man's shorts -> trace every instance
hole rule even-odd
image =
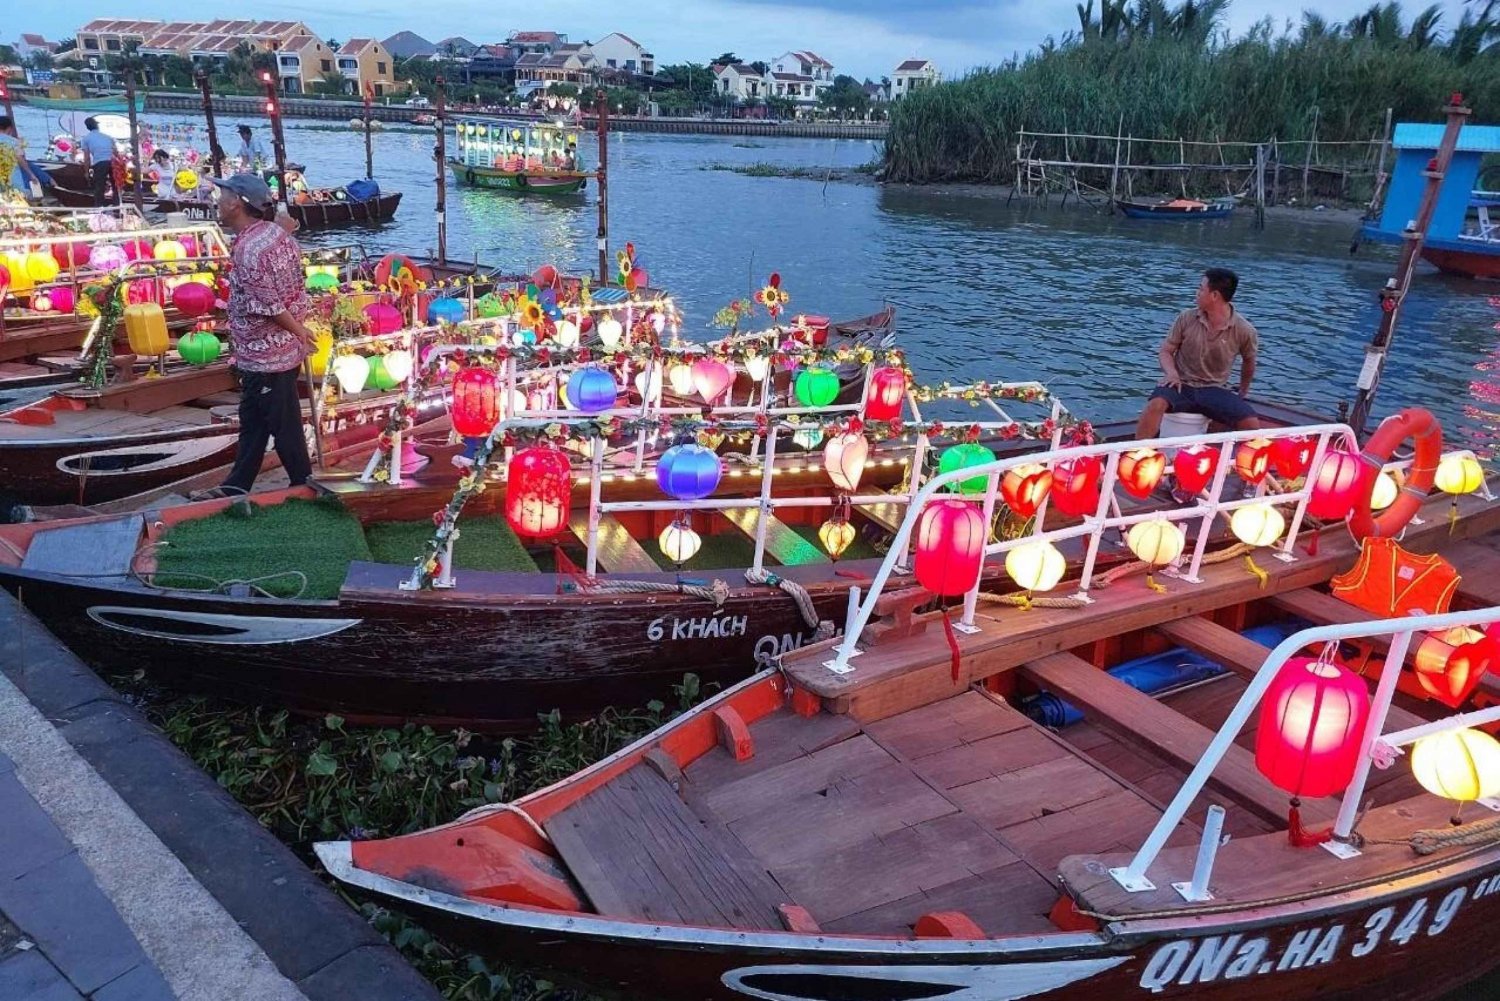
[[[1256,417],[1255,412],[1248,402],[1237,393],[1225,387],[1195,387],[1183,385],[1180,389],[1160,384],[1150,398],[1166,400],[1169,413],[1192,413],[1205,415],[1211,420],[1233,428],[1246,419]]]

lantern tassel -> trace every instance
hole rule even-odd
[[[1295,847],[1311,847],[1321,844],[1330,840],[1332,836],[1332,827],[1319,831],[1310,831],[1303,827],[1299,810],[1300,800],[1294,797],[1290,802],[1288,817],[1288,832],[1289,842]]]
[[[1032,592],[1029,590],[1018,596],[1019,600],[1019,607],[1024,611],[1030,611],[1032,607]]]
[[[1448,518],[1448,524],[1450,537],[1454,533],[1459,516],[1458,503],[1457,496],[1455,496],[1451,505]]]
[[[1257,565],[1254,560],[1252,555],[1247,555],[1243,558],[1247,569],[1259,580],[1259,588],[1263,590],[1268,586],[1269,575],[1267,571]]]
[[[1166,593],[1167,589],[1165,586],[1155,581],[1153,574],[1148,572],[1146,579],[1146,583],[1149,589],[1158,593]]]
[[[951,680],[956,683],[959,679],[961,662],[961,657],[956,635],[951,622],[951,613],[945,609],[942,619],[946,639],[950,650],[951,660]]]
[[[1311,534],[1307,545],[1304,549],[1309,556],[1316,556],[1318,552],[1320,532],[1315,529]]]

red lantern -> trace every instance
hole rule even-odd
[[[1013,467],[1004,474],[1000,486],[1002,496],[1008,506],[1018,515],[1024,518],[1034,516],[1053,485],[1053,473],[1038,463],[1026,463],[1019,466]]]
[[[87,265],[90,258],[90,246],[85,243],[64,243],[60,242],[52,246],[52,255],[61,269],[67,270],[71,267],[83,267]]]
[[[1480,630],[1466,627],[1457,627],[1440,633],[1430,634],[1421,641],[1415,654],[1415,678],[1424,691],[1449,707],[1458,708],[1471,695],[1486,672],[1500,665],[1500,644]]]
[[[1315,475],[1307,510],[1308,515],[1327,520],[1345,519],[1361,495],[1367,480],[1378,474],[1378,469],[1365,462],[1359,454],[1341,450],[1330,450],[1325,455]]]
[[[1081,517],[1096,514],[1100,500],[1099,485],[1102,468],[1101,460],[1093,455],[1058,462],[1054,468],[1050,503],[1055,510],[1072,517]]]
[[[1336,664],[1305,657],[1290,659],[1281,666],[1262,700],[1256,743],[1256,766],[1267,779],[1294,796],[1321,797],[1343,792],[1353,777],[1370,708],[1365,681]]]
[[[121,246],[126,256],[128,261],[144,260],[148,261],[153,259],[153,251],[150,243],[142,239],[126,240]]]
[[[515,451],[507,467],[507,490],[505,502],[505,516],[510,527],[520,536],[537,539],[549,538],[567,527],[570,510],[572,479],[570,462],[559,449],[546,446],[532,446]]]
[[[151,303],[160,304],[160,292],[157,281],[150,279],[141,279],[127,282],[125,286],[125,297],[128,305]]]
[[[1148,497],[1156,487],[1165,471],[1166,461],[1163,454],[1151,448],[1141,448],[1126,452],[1120,458],[1118,466],[1118,479],[1128,493],[1140,499]]]
[[[465,368],[458,373],[453,381],[451,414],[454,430],[462,437],[485,437],[492,432],[500,417],[497,386],[499,381],[493,371],[481,368]]]
[[[915,575],[922,586],[939,595],[949,596],[963,594],[972,587],[979,577],[988,533],[982,515],[975,505],[957,499],[945,499],[932,502],[922,512],[916,530]]]
[[[907,387],[906,373],[902,369],[892,366],[884,366],[873,371],[870,377],[870,383],[866,398],[864,414],[867,420],[889,421],[900,414]]]
[[[715,359],[705,357],[698,360],[690,367],[694,388],[706,403],[712,405],[734,382],[734,371],[727,365]]]
[[[186,282],[173,289],[170,296],[172,305],[185,317],[194,318],[204,315],[213,309],[215,299],[213,290],[197,282]]]
[[[1287,479],[1294,479],[1305,475],[1310,468],[1315,448],[1315,441],[1305,436],[1289,436],[1275,439],[1272,444],[1270,461],[1278,476]]]
[[[556,267],[550,264],[543,264],[532,274],[532,282],[540,289],[557,289],[561,283],[559,272]]]
[[[9,290],[11,282],[11,276],[9,270],[4,264],[0,264],[0,300],[3,300]]]
[[[1271,449],[1270,439],[1258,438],[1241,443],[1235,455],[1235,470],[1244,481],[1251,484],[1258,484],[1263,480],[1269,471]]]
[[[1205,445],[1197,445],[1179,450],[1174,460],[1174,471],[1179,489],[1194,495],[1201,493],[1210,483],[1216,471],[1220,458],[1219,448]]]

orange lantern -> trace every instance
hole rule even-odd
[[[1220,457],[1219,449],[1206,445],[1197,445],[1187,448],[1179,449],[1174,459],[1174,471],[1179,489],[1193,495],[1201,493],[1211,482],[1216,471]]]
[[[1449,707],[1456,708],[1469,698],[1486,672],[1500,665],[1500,645],[1480,630],[1468,627],[1456,627],[1442,632],[1429,634],[1418,645],[1415,656],[1415,677],[1421,688],[1431,696]]]
[[[870,383],[865,403],[865,417],[870,420],[889,421],[899,415],[907,386],[907,375],[902,369],[892,366],[885,366],[874,370],[870,377]]]
[[[1053,509],[1071,517],[1083,517],[1097,513],[1100,498],[1099,487],[1102,465],[1098,456],[1086,456],[1075,459],[1059,461],[1054,468],[1051,499]]]
[[[1263,438],[1255,438],[1240,444],[1235,457],[1235,470],[1243,480],[1251,484],[1259,484],[1269,472],[1271,453],[1271,441]]]
[[[511,528],[520,536],[538,539],[551,537],[566,527],[569,517],[572,481],[570,461],[560,450],[547,446],[531,446],[516,451],[508,464],[505,506],[505,517]]]
[[[1039,463],[1026,463],[1010,469],[1004,474],[1000,486],[1002,496],[1006,504],[1018,515],[1024,518],[1033,517],[1053,486],[1053,473]]]
[[[929,590],[944,596],[960,595],[968,591],[979,578],[988,533],[983,517],[975,505],[955,498],[932,501],[922,512],[916,530],[914,571],[919,583]]]
[[[1137,498],[1144,499],[1150,495],[1160,481],[1166,469],[1166,460],[1163,454],[1151,448],[1141,448],[1126,452],[1120,458],[1118,466],[1118,479],[1128,493]]]

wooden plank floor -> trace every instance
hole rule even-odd
[[[602,512],[599,516],[597,558],[601,570],[612,573],[655,573],[662,569],[632,536],[621,522],[611,514]],[[569,526],[574,535],[587,546],[588,539],[588,515],[586,511],[576,511],[570,519]]]
[[[774,515],[747,508],[741,508],[722,511],[723,516],[753,540],[756,536],[760,519],[767,519],[766,552],[782,565],[793,566],[830,563],[828,556]]]

